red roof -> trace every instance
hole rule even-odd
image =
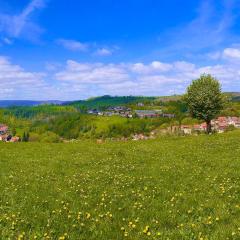
[[[4,125],[0,125],[0,131],[2,132],[6,132],[8,130],[8,126]]]
[[[185,128],[188,129],[192,127],[188,125],[187,125],[181,125],[181,128]]]
[[[220,118],[219,116],[217,120],[221,122],[227,121],[227,117],[225,117],[221,116]]]
[[[236,117],[231,117],[231,120],[235,123],[239,123],[240,122],[240,118]]]

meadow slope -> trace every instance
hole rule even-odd
[[[1,239],[96,239],[100,240],[137,239],[240,239],[240,132],[233,132],[220,135],[210,136],[166,138],[137,142],[115,142],[100,144],[89,142],[66,144],[29,143],[9,144],[0,144],[0,231]]]

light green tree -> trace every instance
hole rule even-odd
[[[187,92],[185,96],[185,99],[187,103],[189,112],[192,117],[205,121],[207,125],[207,133],[209,134],[211,131],[211,120],[215,118],[220,112],[223,108],[224,104],[224,99],[219,81],[213,77],[209,74],[203,74],[197,79],[192,81],[191,85],[188,87]]]

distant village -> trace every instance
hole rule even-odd
[[[212,129],[214,132],[221,133],[225,132],[229,127],[240,128],[240,117],[229,117],[221,116],[216,119],[212,120],[211,123]],[[205,123],[200,123],[202,124],[188,125],[174,126],[171,127],[171,131],[174,132],[179,130],[180,127],[180,129],[185,135],[191,134],[195,132],[205,132],[207,129],[207,124]]]
[[[116,106],[114,107],[110,107],[105,110],[106,111],[101,111],[97,109],[92,109],[87,112],[89,114],[103,116],[113,116],[115,115],[124,117],[128,118],[132,118],[135,116],[141,118],[154,118],[163,117],[170,118],[174,118],[175,116],[174,114],[166,113],[162,113],[164,112],[160,109],[148,110],[133,110],[127,107],[123,106]],[[137,106],[142,107],[145,105],[142,103],[138,103]]]
[[[133,112],[127,107],[117,106],[119,107],[112,107],[107,109],[106,111],[102,112],[95,110],[88,110],[88,114],[100,115],[105,116],[112,116],[117,115],[129,118],[132,118],[134,113],[138,118],[159,118],[157,117],[175,118],[174,114],[162,113],[162,110],[136,110]],[[140,134],[136,134],[132,136],[132,140],[144,140],[154,138],[159,134],[172,134],[191,135],[206,132],[207,126],[205,122],[200,124],[188,125],[173,125],[163,129],[154,130],[147,136],[142,133]],[[222,133],[226,131],[230,128],[240,129],[240,117],[229,117],[221,116],[211,121],[212,130],[217,133]],[[12,136],[8,126],[0,123],[0,141],[5,142],[18,142],[22,140],[17,136]]]
[[[200,123],[202,124],[186,125],[175,125],[159,130],[154,130],[149,134],[151,135],[147,136],[143,134],[135,134],[132,139],[136,141],[137,140],[141,140],[154,139],[159,133],[162,134],[170,134],[191,135],[197,135],[197,134],[206,132],[207,128],[207,124],[205,123]],[[226,131],[230,128],[232,127],[233,128],[240,129],[240,117],[229,117],[221,116],[211,121],[212,131],[218,133],[222,133]]]

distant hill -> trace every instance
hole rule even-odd
[[[155,97],[151,97],[133,96],[112,96],[106,95],[101,97],[91,98],[86,100],[74,101],[67,104],[70,105],[77,107],[96,108],[103,108],[113,106],[122,105],[140,102],[152,101],[156,99]]]
[[[240,92],[229,92],[231,93],[227,93],[230,95],[232,99],[232,101],[236,102],[240,102]]]
[[[14,106],[34,106],[46,104],[51,104],[60,105],[65,103],[66,102],[56,100],[42,101],[23,100],[0,100],[0,107],[3,108]]]
[[[181,100],[182,95],[162,96],[155,97],[135,96],[112,96],[107,95],[98,97],[92,98],[90,98],[86,100],[68,101],[51,100],[47,101],[43,101],[21,100],[0,100],[0,108],[3,108],[15,106],[36,106],[45,104],[64,105],[68,105],[77,107],[94,108],[104,108],[112,106],[123,105],[134,103],[143,102],[156,101],[160,101],[165,102]],[[240,102],[240,92],[226,92],[225,94],[229,96],[234,102]]]
[[[182,96],[183,95],[173,95],[169,96],[161,96],[156,98],[156,101],[167,102],[172,101],[176,101],[181,100]]]

